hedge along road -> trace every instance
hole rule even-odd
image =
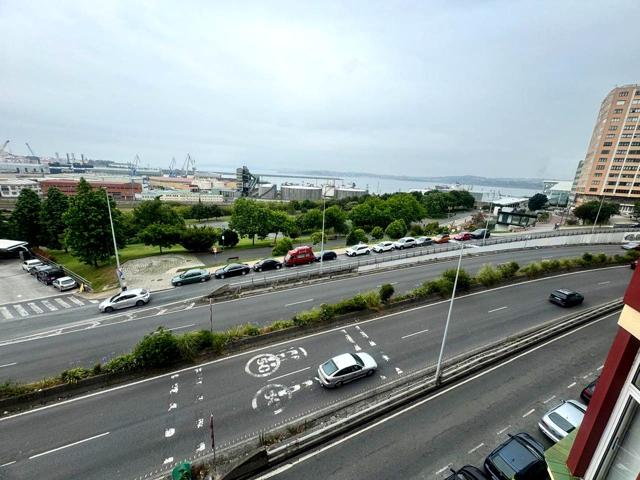
[[[127,477],[142,476],[206,452],[210,444],[209,416],[214,414],[217,446],[222,448],[309,412],[398,378],[415,369],[435,364],[448,307],[447,300],[346,327],[340,327],[95,393],[0,419],[0,475],[9,478],[79,478],[90,479],[117,478],[117,472],[127,471]],[[620,266],[601,270],[571,273],[466,295],[456,300],[445,359],[559,317],[620,297],[629,283],[630,271]],[[375,375],[335,390],[322,390],[315,378],[318,365],[337,353],[366,351],[372,354],[381,367]],[[578,285],[586,297],[585,305],[568,311],[547,302],[548,293],[551,289]]]
[[[0,369],[0,382],[8,379],[23,381],[29,381],[55,375],[67,369],[81,366],[87,368],[131,350],[143,336],[161,325],[180,333],[192,330],[210,329],[209,308],[192,300],[170,304],[154,305],[154,299],[148,308],[131,309],[112,315],[95,313],[89,318],[70,318],[63,323],[60,316],[53,317],[43,326],[36,327],[25,320],[4,323],[0,346],[0,365],[8,365]],[[378,288],[382,283],[391,283],[399,294],[411,289],[426,280],[436,278],[446,269],[455,267],[454,261],[450,261],[342,279],[304,287],[292,288],[272,293],[214,304],[214,330],[225,330],[238,324],[253,323],[262,326],[280,319],[289,319],[297,312],[324,303],[332,303],[364,291]],[[585,247],[560,247],[555,248],[502,253],[463,259],[463,268],[473,274],[487,263],[496,264],[514,260],[523,265],[542,259],[576,257],[583,253]],[[599,246],[598,252],[619,253],[621,248],[614,246]]]

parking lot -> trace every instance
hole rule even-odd
[[[18,259],[4,259],[0,261],[0,305],[5,304],[21,302],[40,298],[53,296],[59,293],[56,289],[47,286],[38,281],[21,268],[22,261]]]

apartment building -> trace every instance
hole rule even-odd
[[[572,189],[577,204],[603,198],[620,203],[622,214],[633,209],[633,204],[640,201],[640,84],[630,84],[612,89],[602,102],[585,158],[578,166]]]

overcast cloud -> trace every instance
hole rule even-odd
[[[339,2],[327,1],[257,2],[159,1],[85,2],[0,0],[0,140],[10,139],[13,153],[26,153],[25,140],[41,155],[70,152],[95,158],[129,161],[138,153],[144,163],[167,168],[172,156],[181,164],[189,151],[199,167],[231,169],[244,164],[253,169],[318,169],[414,175],[462,175],[573,178],[577,162],[584,157],[600,102],[613,86],[640,82],[640,49],[637,35],[640,16],[638,1],[525,1],[457,0],[402,2],[377,1]]]

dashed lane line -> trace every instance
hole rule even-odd
[[[557,397],[555,396],[557,395],[552,395],[552,396],[548,398],[549,399],[543,401],[543,404],[547,404],[548,403]]]
[[[572,382],[571,384],[567,386],[568,389],[573,387],[575,386],[577,382]]]
[[[288,307],[305,303],[308,303],[314,301],[313,297],[312,299],[308,299],[300,301],[287,304],[284,305],[284,307]]]
[[[16,365],[18,363],[16,362],[12,362],[14,363],[3,364],[5,365],[0,365],[0,368],[2,368]]]
[[[16,461],[10,461],[12,462],[8,462],[0,465],[0,468],[4,467],[9,466],[16,463]]]
[[[402,337],[400,338],[403,339],[408,338],[418,334],[425,333],[429,331],[429,329],[425,329],[425,330],[420,331],[409,334]]]
[[[498,436],[502,434],[508,430],[510,427],[511,429],[511,425],[508,425],[508,426],[502,429],[497,432],[496,431],[496,435],[498,435]]]
[[[525,418],[535,412],[535,409],[531,409],[531,410],[527,412],[523,415],[522,414],[522,418]]]
[[[468,451],[468,454],[471,454],[479,449],[484,446],[484,443],[480,443],[480,444]]]
[[[488,311],[488,313],[493,313],[498,311],[503,310],[508,308],[508,306],[501,306],[503,307],[496,308]]]
[[[451,463],[447,464],[447,465],[436,472],[436,475],[439,475],[449,469],[453,464]]]
[[[105,436],[110,434],[110,432],[105,432],[100,434],[75,442],[47,451],[28,457],[30,460],[52,453],[74,446]]]

